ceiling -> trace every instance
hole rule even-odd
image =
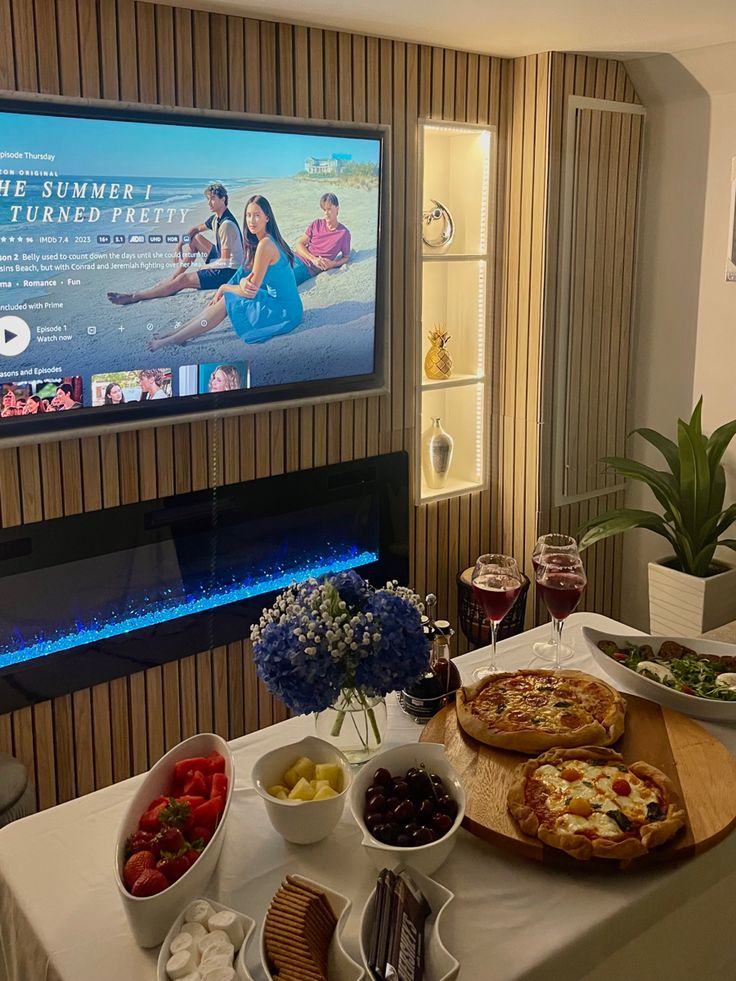
[[[219,12],[236,13],[261,18],[413,41],[510,58],[548,50],[606,54],[626,58],[658,53],[672,53],[736,41],[736,0],[572,0],[317,0],[310,6],[302,0],[166,0],[171,4]]]

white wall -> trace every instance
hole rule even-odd
[[[640,228],[636,326],[631,365],[629,428],[648,426],[674,438],[677,417],[688,418],[698,395],[704,395],[704,428],[706,433],[736,416],[736,284],[725,282],[731,159],[736,153],[736,45],[728,44],[670,56],[658,56],[627,62],[627,69],[647,111],[646,135]],[[646,563],[667,553],[667,542],[650,532],[636,530],[624,536],[622,620],[645,630],[648,626]],[[658,507],[644,487],[632,486],[627,493],[627,506]],[[639,437],[630,439],[629,453],[656,466],[659,458]],[[729,479],[727,502],[736,498],[736,442],[730,449],[725,462]]]

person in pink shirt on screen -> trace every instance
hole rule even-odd
[[[349,230],[338,221],[339,203],[337,195],[327,192],[320,199],[320,206],[325,216],[315,220],[309,225],[304,234],[294,246],[294,255],[295,259],[293,269],[297,286],[323,271],[340,267],[349,261],[351,249],[351,236]]]

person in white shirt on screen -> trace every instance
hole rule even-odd
[[[170,397],[163,388],[164,378],[164,372],[160,369],[145,369],[139,372],[139,382],[141,389],[140,401],[155,400]]]
[[[108,292],[106,297],[114,304],[125,305],[151,299],[171,296],[185,289],[214,290],[228,282],[243,260],[243,240],[241,230],[237,220],[228,207],[228,192],[221,183],[212,183],[203,191],[212,214],[202,223],[188,230],[185,256],[184,243],[180,242],[174,255],[174,261],[179,264],[175,272],[169,277],[152,287],[130,293]],[[205,267],[197,270],[188,269],[196,259],[205,256]],[[207,231],[214,235],[214,242],[206,235]]]

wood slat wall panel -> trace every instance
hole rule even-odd
[[[598,321],[587,337],[581,337],[574,356],[580,358],[578,372],[589,371],[606,397],[590,405],[590,417],[585,416],[585,463],[581,462],[576,476],[599,477],[596,462],[602,454],[622,451],[625,425],[628,336],[631,302],[630,286],[635,233],[638,150],[630,152],[630,127],[640,129],[642,117],[613,113],[606,128],[602,122],[598,123],[597,157],[589,156],[587,173],[592,183],[584,200],[577,199],[578,208],[593,209],[599,221],[577,222],[578,231],[595,239],[590,246],[588,276],[574,277],[570,304],[581,302],[586,286],[590,288],[589,311]],[[562,269],[562,169],[568,95],[595,97],[640,104],[621,63],[573,55],[553,54],[551,77],[546,288],[541,421],[539,533],[551,530],[574,534],[580,523],[588,516],[623,504],[623,493],[613,493],[591,500],[557,507],[553,501],[553,405],[559,343],[558,303]],[[596,545],[584,557],[590,582],[580,608],[592,609],[614,617],[619,616],[621,560],[621,542],[617,540]],[[584,119],[585,134],[591,133],[593,119]],[[592,275],[593,255],[597,255],[597,270]],[[575,252],[575,257],[585,257],[584,247]],[[536,615],[547,618],[540,604]],[[600,487],[612,486],[610,478]],[[634,188],[629,195],[630,178]]]
[[[416,274],[417,118],[423,115],[496,126],[495,268],[489,290],[495,329],[489,341],[494,366],[487,440],[493,484],[488,491],[411,509],[411,582],[420,593],[437,592],[440,613],[455,622],[457,612],[455,575],[487,547],[511,550],[526,561],[539,527],[547,522],[565,529],[584,509],[551,509],[549,490],[550,449],[545,425],[552,396],[547,380],[553,364],[559,228],[560,152],[565,97],[571,92],[637,100],[621,64],[569,55],[544,55],[508,61],[434,47],[128,0],[0,0],[0,86],[4,88],[208,108],[384,123],[391,125],[391,222],[387,249],[391,281],[391,394],[203,422],[169,424],[135,433],[115,433],[0,451],[0,519],[4,527],[291,471],[398,449],[414,452],[414,349]],[[0,717],[0,743],[30,765],[43,807],[141,771],[181,738],[211,727],[231,738],[285,717],[256,677],[248,639],[236,643]],[[601,372],[610,370],[612,389],[624,376],[608,326],[630,298],[633,265],[625,266],[624,282],[611,284],[608,255],[623,257],[635,218],[635,183],[627,179],[637,160],[640,136],[613,122],[603,142],[609,186],[595,200],[599,212],[626,214],[623,230],[596,240],[593,256],[607,261],[592,290],[602,317],[594,351]],[[611,566],[620,570],[620,547],[612,542],[595,554],[591,597],[604,611],[612,609]],[[588,457],[600,452],[600,432],[612,426],[623,431],[623,403],[608,402],[600,410]],[[468,643],[458,633],[457,651]]]

